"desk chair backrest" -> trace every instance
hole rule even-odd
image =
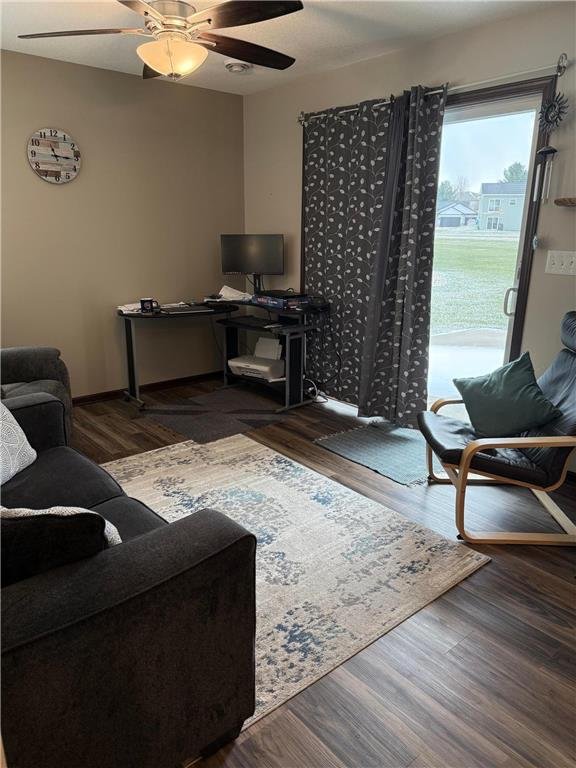
[[[576,311],[570,311],[564,316],[561,326],[561,340],[564,347],[543,375],[538,379],[538,383],[546,397],[562,411],[562,416],[536,430],[532,430],[525,435],[532,436],[548,435],[546,436],[576,435]],[[551,449],[537,448],[523,451],[534,463],[544,468],[556,479],[560,479],[567,459],[572,449]]]

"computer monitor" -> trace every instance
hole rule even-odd
[[[284,240],[283,235],[262,235],[222,234],[221,242],[222,273],[230,274],[254,275],[254,285],[257,293],[261,288],[261,275],[281,275],[284,271]]]

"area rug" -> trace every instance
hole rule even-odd
[[[488,562],[489,558],[459,543],[452,542],[385,507],[241,435],[202,445],[189,441],[105,464],[106,468],[130,495],[144,501],[170,523],[206,507],[219,509],[257,535],[257,630],[256,647],[257,703],[253,723],[319,679]]]
[[[316,439],[315,442],[325,448],[345,458],[375,471],[403,485],[411,485],[425,482],[428,474],[425,453],[426,443],[420,431],[416,429],[401,428],[387,423],[375,422],[368,425]]]
[[[285,414],[275,412],[283,405],[278,398],[268,397],[257,389],[237,387],[219,389],[193,398],[179,400],[165,407],[148,406],[143,413],[144,418],[157,422],[177,433],[200,443],[204,443],[247,432],[254,428],[274,423],[284,418]]]

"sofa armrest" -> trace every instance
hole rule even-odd
[[[64,405],[58,398],[46,393],[39,393],[12,397],[2,402],[9,409],[25,433],[30,444],[36,451],[40,452],[53,447],[67,445],[66,418],[66,410]]]
[[[67,367],[60,357],[60,350],[49,347],[13,347],[0,350],[0,373],[2,384],[6,384],[18,382],[29,382],[44,379],[48,379],[60,381],[70,394],[70,382]]]
[[[148,768],[178,765],[233,729],[237,729],[254,710],[255,537],[219,512],[205,510],[88,558],[4,588],[2,601],[4,738],[7,759],[24,768],[41,764],[45,768],[119,768],[131,765]],[[34,739],[30,739],[29,724],[34,723]]]

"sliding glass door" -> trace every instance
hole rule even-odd
[[[537,116],[542,99],[541,91],[503,98],[481,98],[477,104],[471,94],[471,103],[448,104],[444,119],[435,228],[428,392],[430,401],[455,392],[452,378],[474,376],[491,371],[518,353],[518,341],[521,337],[524,312],[516,312],[518,293],[529,274],[532,246],[527,240],[533,236],[535,199],[532,191],[536,153],[540,139]]]

